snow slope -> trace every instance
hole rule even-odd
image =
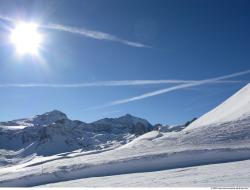
[[[193,129],[204,125],[209,125],[214,123],[218,123],[230,121],[238,119],[241,117],[249,116],[250,114],[250,84],[249,84],[243,88],[224,102],[218,106],[189,125],[185,130]]]
[[[99,177],[87,178],[45,185],[41,187],[249,187],[250,185],[250,160],[243,161],[224,163],[181,168],[161,171],[142,173],[135,173],[129,174]]]

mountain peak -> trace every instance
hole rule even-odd
[[[126,115],[119,117],[122,118],[128,118],[129,119],[134,118],[136,117],[130,114],[126,114]]]
[[[68,119],[67,116],[67,115],[60,111],[56,110],[52,110],[52,111],[44,113],[45,114],[38,115],[32,118],[32,123],[35,125],[44,125],[51,124],[57,121],[62,120]]]
[[[63,119],[67,119],[67,115],[64,113],[58,110],[54,110],[47,112],[41,115],[38,116],[46,116],[57,117],[61,117]]]
[[[130,114],[126,114],[126,115],[120,117],[117,119],[124,122],[128,121],[134,123],[132,124],[142,123],[147,126],[148,125],[152,126],[151,125],[147,120],[134,116]]]

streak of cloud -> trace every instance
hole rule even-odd
[[[0,84],[0,88],[14,87],[17,88],[74,88],[93,87],[99,87],[118,86],[137,86],[148,85],[167,84],[184,84],[194,82],[198,82],[194,80],[122,80],[120,81],[100,81],[85,83],[64,84],[41,83],[26,83],[20,84],[22,83],[16,84]],[[216,81],[212,83],[215,83],[240,83],[243,81],[224,80],[226,81]]]
[[[39,27],[44,28],[60,31],[66,32],[74,34],[77,34],[85,37],[94,39],[99,40],[111,41],[120,43],[126,45],[138,48],[152,48],[152,47],[141,43],[127,40],[121,38],[114,35],[103,32],[91,30],[85,28],[81,28],[69,26],[58,24],[45,24],[43,25],[39,25]],[[13,23],[19,22],[17,21],[19,20],[8,17],[9,16],[0,15],[0,19],[3,20]]]
[[[56,24],[48,24],[50,25],[45,25],[42,27],[46,28],[72,33],[81,35],[87,37],[92,38],[97,40],[101,40],[112,41],[135,47],[140,48],[152,48],[149,46],[141,43],[129,41],[110,34],[98,31],[91,30],[84,28],[80,28],[68,26]]]
[[[170,92],[187,88],[205,84],[213,83],[218,81],[227,79],[239,76],[245,75],[250,73],[250,70],[246,70],[246,71],[234,73],[229,75],[226,75],[214,78],[207,79],[193,82],[177,85],[172,87],[166,88],[151,92],[143,94],[142,95],[124,99],[114,101],[105,105],[96,107],[93,107],[93,109],[95,109],[113,106],[127,103],[135,101],[140,100],[154,96]]]

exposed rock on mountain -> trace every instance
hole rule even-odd
[[[39,155],[51,155],[71,151],[78,149],[82,149],[82,151],[99,150],[103,150],[116,147],[131,141],[138,136],[143,134],[152,130],[153,126],[147,121],[143,119],[135,117],[131,115],[127,115],[117,118],[107,118],[91,123],[86,123],[79,121],[70,120],[65,114],[57,110],[56,110],[39,115],[29,118],[0,123],[0,150],[14,151],[21,157],[23,157],[34,154]],[[15,153],[13,157],[17,156]]]

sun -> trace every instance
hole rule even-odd
[[[11,32],[10,39],[11,43],[14,44],[18,54],[22,55],[26,54],[37,55],[43,39],[41,34],[38,31],[38,25],[34,23],[30,23],[20,22],[21,23],[17,23],[14,28]]]

